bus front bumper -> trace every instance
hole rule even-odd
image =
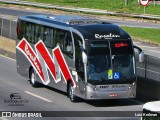
[[[86,98],[87,100],[102,99],[114,99],[129,98],[135,98],[136,96],[136,85],[135,83],[133,84],[122,84],[108,85],[104,85],[88,86],[86,88]]]

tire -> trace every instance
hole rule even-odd
[[[39,87],[39,84],[36,80],[36,75],[33,69],[32,69],[30,73],[30,82],[33,88],[34,87]]]
[[[77,102],[78,101],[78,97],[74,95],[74,89],[71,82],[70,81],[68,91],[68,95],[72,103],[73,102]]]

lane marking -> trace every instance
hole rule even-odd
[[[153,71],[148,69],[146,69],[146,71],[152,72],[158,74],[160,74],[160,72]],[[146,68],[136,67],[139,69],[145,70],[145,69]]]
[[[136,44],[137,43],[138,44],[139,43],[143,43],[141,42],[132,42]]]
[[[9,120],[3,117],[0,117],[1,120]]]
[[[47,99],[36,94],[32,93],[28,91],[23,91],[26,93],[37,98],[38,98],[47,102],[53,102],[51,100]]]
[[[152,52],[156,53],[160,53],[160,51],[151,50],[143,49],[143,50]]]
[[[0,56],[11,60],[16,61],[16,59],[11,58],[0,54]]]
[[[160,48],[160,47],[156,47],[144,46],[140,46],[138,47],[150,48]]]

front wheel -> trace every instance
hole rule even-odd
[[[74,94],[74,86],[73,88],[72,83],[70,83],[69,86],[69,92],[68,90],[69,93],[68,94],[71,101],[72,102],[77,102],[78,100],[78,99]]]
[[[36,75],[33,69],[32,68],[30,75],[31,73],[30,78],[30,80],[32,87],[38,87],[39,85],[39,84],[36,80]]]

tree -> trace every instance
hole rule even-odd
[[[125,0],[125,6],[129,5],[128,4],[128,0]]]

